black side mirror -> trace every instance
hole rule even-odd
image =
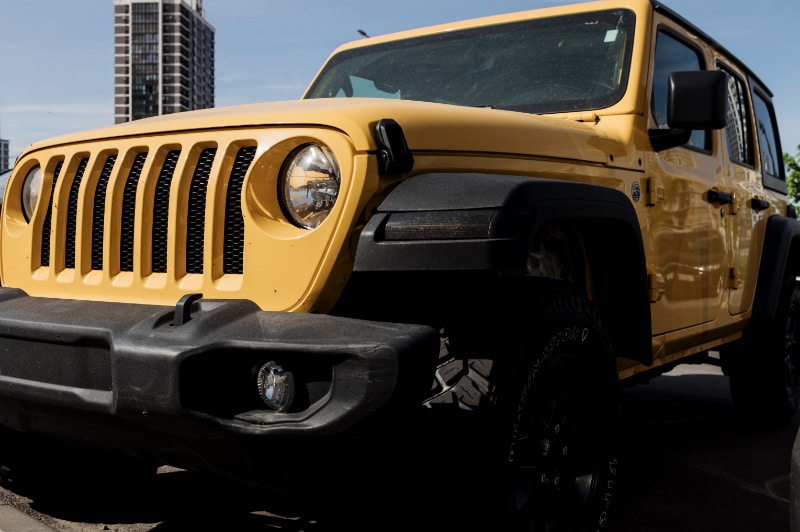
[[[727,74],[718,70],[674,72],[669,75],[667,101],[667,121],[670,129],[653,129],[649,131],[652,147],[658,151],[682,145],[689,141],[692,130],[711,130],[725,128],[727,111]]]

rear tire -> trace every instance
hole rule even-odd
[[[722,350],[723,360],[730,378],[730,392],[736,408],[750,426],[759,430],[775,429],[788,425],[800,405],[800,346],[798,337],[800,322],[800,288],[792,281],[788,292],[774,321],[754,323],[745,333],[742,339]]]

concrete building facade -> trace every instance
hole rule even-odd
[[[0,172],[4,172],[6,170],[10,168],[10,144],[9,140],[5,139],[0,139]]]

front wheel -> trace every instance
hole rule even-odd
[[[582,532],[606,529],[616,481],[618,428],[617,406],[617,374],[609,340],[588,302],[578,296],[555,299],[529,327],[535,332],[517,346],[505,381],[498,383],[499,405],[506,413],[504,466],[512,530]]]

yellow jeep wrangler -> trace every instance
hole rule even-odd
[[[514,530],[598,530],[606,527],[616,481],[618,457],[617,389],[718,351],[743,420],[766,427],[785,424],[797,409],[797,324],[800,226],[787,202],[784,166],[771,93],[754,72],[706,34],[660,3],[650,0],[607,0],[494,16],[371,38],[343,45],[331,55],[300,100],[180,113],[52,139],[30,146],[17,160],[3,198],[0,256],[0,424],[8,430],[47,436],[162,464],[217,473],[279,490],[383,457],[409,476],[424,454],[482,481],[486,515]],[[468,447],[471,460],[455,460]]]

